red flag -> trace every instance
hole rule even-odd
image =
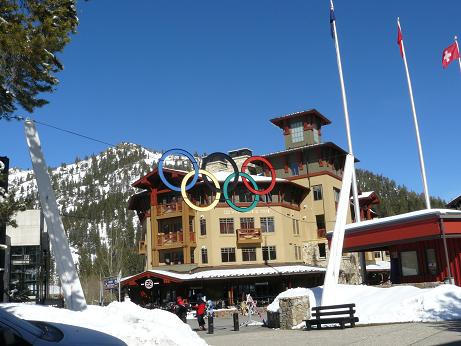
[[[442,64],[443,68],[447,68],[450,63],[455,60],[460,58],[459,50],[457,45],[456,42],[445,49],[444,50],[442,56]]]
[[[400,28],[400,24],[398,21],[398,35],[397,42],[399,46],[400,50],[400,53],[403,59],[403,51],[402,42],[403,38],[402,33]]]

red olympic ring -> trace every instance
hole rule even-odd
[[[269,161],[263,157],[259,156],[252,156],[245,160],[242,166],[241,171],[244,174],[248,164],[254,161],[260,161],[266,164],[270,170],[271,172],[271,183],[267,189],[261,190],[257,190],[250,186],[250,184],[246,178],[242,177],[242,180],[247,189],[253,193],[259,195],[264,195],[270,192],[274,187],[276,183],[276,176],[275,171],[273,167]]]

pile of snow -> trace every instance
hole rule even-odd
[[[433,288],[422,289],[411,286],[399,286],[387,288],[382,288],[359,285],[338,285],[336,304],[356,303],[356,314],[359,318],[359,324],[395,323],[400,322],[432,322],[461,319],[461,288],[453,285],[443,285]],[[303,288],[290,289],[278,295],[272,304],[268,306],[268,311],[279,311],[279,306],[278,302],[281,297],[298,296],[308,296],[312,307],[320,305],[323,287],[316,287],[311,289]]]
[[[188,325],[183,323],[177,316],[169,312],[158,309],[147,310],[129,301],[123,302],[114,302],[105,307],[90,305],[86,310],[79,312],[56,308],[29,304],[0,304],[0,307],[21,318],[28,320],[38,320],[78,326],[103,332],[115,336],[129,345],[139,346],[152,345],[208,345]]]
[[[270,305],[267,306],[267,310],[273,312],[278,312],[279,310],[279,302],[280,298],[297,297],[308,296],[311,307],[316,306],[315,303],[316,300],[314,294],[312,290],[307,288],[297,287],[299,288],[295,288],[289,289],[279,294]]]

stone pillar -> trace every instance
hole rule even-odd
[[[292,327],[296,326],[305,320],[310,319],[310,304],[308,296],[302,296],[298,297],[294,297],[280,298],[279,302],[280,310],[280,329],[292,329]]]

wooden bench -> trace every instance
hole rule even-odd
[[[346,324],[350,324],[351,327],[355,327],[355,323],[359,321],[359,317],[354,317],[355,309],[355,304],[341,304],[343,305],[320,306],[312,308],[312,318],[309,320],[305,320],[307,330],[311,330],[312,325],[317,325],[317,329],[321,329],[321,324],[339,324],[342,329],[344,329]]]

